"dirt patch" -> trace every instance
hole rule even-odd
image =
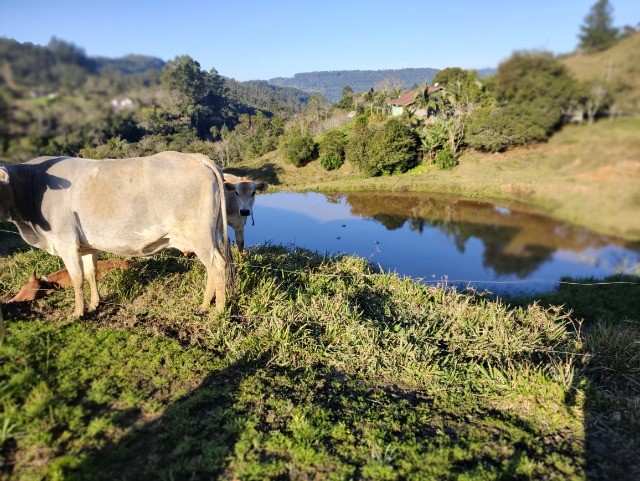
[[[628,180],[640,181],[640,162],[626,160],[628,161],[622,161],[614,165],[609,165],[598,168],[598,169],[578,174],[577,177],[582,180],[586,180],[592,182],[604,182],[604,181],[616,178],[624,178]]]

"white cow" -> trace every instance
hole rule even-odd
[[[205,155],[165,152],[147,157],[115,160],[96,160],[62,157],[39,158],[23,164],[0,164],[0,220],[9,220],[16,224],[23,239],[29,244],[61,257],[71,277],[75,294],[74,317],[84,315],[83,276],[89,283],[91,294],[89,310],[95,310],[99,303],[96,276],[97,251],[102,251],[128,256],[148,256],[168,247],[193,251],[206,267],[207,281],[201,310],[207,309],[215,294],[217,311],[222,311],[226,302],[227,287],[232,292],[233,266],[229,245],[223,179],[217,166]]]
[[[251,216],[256,192],[264,192],[268,189],[268,185],[265,181],[257,183],[245,177],[238,177],[224,172],[224,180],[227,215],[227,222],[234,230],[237,245],[240,252],[242,252],[244,247],[244,229],[248,216]]]

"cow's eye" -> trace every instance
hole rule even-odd
[[[237,192],[235,192],[238,197],[239,195],[239,193]]]

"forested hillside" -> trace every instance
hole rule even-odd
[[[222,76],[214,69],[205,72],[197,61],[185,55],[166,62],[157,58],[135,55],[114,59],[88,57],[83,49],[54,37],[46,47],[0,37],[0,154],[4,160],[17,162],[41,155],[77,155],[100,158],[146,155],[165,150],[195,151],[205,153],[223,165],[244,156],[258,156],[274,149],[288,119],[306,106],[310,94],[288,87],[278,87],[262,82],[239,82]]]
[[[372,70],[326,71],[299,73],[290,78],[273,78],[268,81],[273,85],[293,87],[308,92],[314,92],[322,94],[326,99],[335,102],[341,98],[343,86],[348,85],[355,91],[360,92],[366,91],[373,87],[377,91],[376,85],[387,82],[396,83],[392,86],[407,89],[417,85],[431,82],[439,70],[431,68],[404,68],[406,69]]]

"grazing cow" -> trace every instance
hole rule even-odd
[[[25,302],[35,300],[43,297],[51,293],[57,289],[69,287],[73,284],[67,268],[39,278],[36,277],[35,272],[32,273],[28,282],[21,287],[17,294],[7,302]],[[98,261],[96,268],[96,279],[99,280],[103,277],[105,272],[116,269],[124,270],[140,265],[136,261],[108,259]]]
[[[257,183],[245,177],[240,178],[231,174],[224,173],[225,193],[227,213],[227,222],[234,230],[237,245],[240,252],[242,252],[244,247],[244,228],[248,216],[253,215],[252,211],[255,199],[255,192],[265,192],[268,188],[268,184],[264,182]]]
[[[125,256],[149,256],[167,247],[193,251],[206,267],[207,281],[201,310],[206,310],[215,294],[217,311],[222,311],[226,302],[226,288],[233,290],[233,265],[229,247],[223,179],[218,167],[205,155],[164,152],[147,157],[113,160],[94,160],[64,157],[39,158],[22,164],[0,164],[0,220],[9,220],[16,224],[23,239],[29,244],[61,257],[73,283],[75,298],[74,317],[84,315],[83,277],[87,279],[91,293],[89,310],[95,310],[100,302],[96,282],[97,252],[104,251]]]

